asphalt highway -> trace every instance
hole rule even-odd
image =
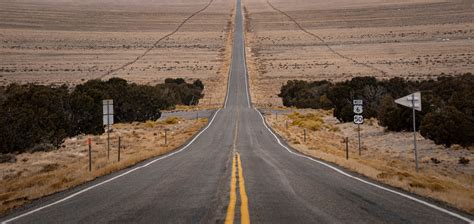
[[[441,205],[367,180],[333,165],[303,156],[290,149],[267,128],[259,111],[252,107],[248,91],[247,71],[245,63],[243,21],[240,0],[237,1],[232,59],[227,96],[224,107],[212,114],[209,125],[185,146],[172,153],[146,161],[137,165],[76,188],[44,198],[17,210],[3,218],[1,222],[14,223],[224,223],[408,223],[468,223],[472,217]]]

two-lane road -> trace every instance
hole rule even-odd
[[[138,165],[92,182],[67,192],[57,194],[36,202],[31,206],[16,211],[3,219],[4,222],[21,223],[220,223],[226,221],[265,223],[467,223],[471,217],[462,216],[439,205],[425,202],[418,198],[374,184],[316,160],[298,154],[284,147],[264,123],[260,113],[251,106],[249,95],[245,60],[243,22],[240,0],[237,0],[232,61],[225,107],[213,114],[210,124],[186,146],[176,152],[144,162]]]

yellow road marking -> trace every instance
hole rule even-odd
[[[241,154],[237,153],[237,157],[238,161],[237,162],[238,166],[239,180],[239,185],[241,201],[241,223],[244,224],[249,224],[250,222],[249,214],[248,201],[248,197],[246,193],[243,173],[243,169],[241,163],[240,155]]]
[[[243,173],[243,169],[241,163],[240,154],[236,152],[237,144],[238,130],[239,128],[238,121],[235,126],[232,150],[233,150],[233,161],[232,161],[230,195],[229,204],[227,208],[227,212],[225,222],[225,224],[233,224],[235,217],[235,210],[237,198],[236,189],[237,180],[236,173],[236,167],[237,167],[239,187],[239,191],[241,200],[241,224],[248,224],[250,223],[248,203],[248,197],[246,193],[245,187],[245,183]],[[239,117],[239,111],[236,116]]]
[[[236,156],[233,156],[232,169],[231,183],[231,187],[229,203],[227,210],[227,216],[226,214],[225,224],[233,224],[234,222],[235,211],[236,199],[236,167]]]

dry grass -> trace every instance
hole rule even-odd
[[[288,115],[279,115],[277,121],[275,115],[267,115],[266,119],[270,126],[294,148],[303,153],[323,160],[335,163],[367,177],[404,190],[445,202],[470,213],[474,213],[474,182],[474,168],[472,164],[465,165],[459,164],[459,157],[465,157],[473,161],[473,148],[467,149],[456,146],[446,149],[418,136],[420,172],[415,172],[413,154],[410,149],[412,138],[411,133],[387,133],[373,121],[368,124],[362,126],[362,156],[358,155],[356,127],[350,123],[340,124],[332,117],[330,111],[314,110],[300,110],[300,113],[295,113]],[[349,137],[350,160],[345,160],[345,144],[341,141],[345,136]],[[316,120],[319,127],[313,131],[301,124],[314,122]],[[307,128],[307,142],[303,140],[303,128]],[[438,163],[433,162],[431,158],[436,158]]]
[[[118,124],[114,125],[114,131],[111,135],[111,146],[110,159],[107,158],[106,135],[96,136],[78,136],[74,138],[67,139],[62,148],[58,150],[49,152],[26,153],[17,155],[17,162],[0,164],[1,175],[0,184],[0,213],[2,213],[41,197],[70,188],[133,165],[144,160],[170,152],[181,145],[201,129],[207,123],[207,119],[191,120],[185,120],[174,117],[170,117],[163,121],[149,121],[144,123]],[[92,139],[92,149],[93,161],[92,172],[88,172],[88,150],[87,141],[88,137]],[[122,136],[121,162],[117,161],[118,136]],[[164,128],[168,128],[168,145],[164,144]]]
[[[260,107],[281,105],[281,99],[277,97],[282,84],[291,79],[310,80],[325,80],[340,81],[359,76],[373,76],[383,79],[394,77],[403,77],[409,79],[422,79],[433,78],[442,74],[455,75],[466,72],[472,72],[474,68],[473,39],[474,28],[472,4],[468,1],[417,0],[410,1],[390,0],[383,1],[373,0],[348,0],[326,1],[296,0],[291,2],[280,0],[269,0],[274,6],[290,15],[307,31],[317,35],[320,39],[302,32],[296,24],[283,14],[274,10],[263,0],[243,0],[246,11],[246,26],[247,52],[253,103]],[[325,44],[331,47],[332,52]]]
[[[221,106],[225,96],[225,85],[227,80],[232,34],[234,7],[234,1],[216,0],[207,9],[184,24],[177,33],[162,41],[144,57],[123,69],[106,76],[107,72],[120,67],[132,61],[152,46],[158,39],[171,32],[187,17],[207,4],[209,0],[198,0],[186,3],[173,1],[149,1],[145,0],[117,2],[113,0],[93,1],[43,1],[27,0],[22,2],[8,0],[0,2],[0,85],[7,85],[11,83],[31,83],[75,86],[90,79],[119,77],[135,83],[152,85],[162,83],[164,79],[181,77],[189,81],[201,79],[205,86],[204,95],[201,104],[210,107]]]

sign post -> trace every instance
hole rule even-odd
[[[103,125],[106,126],[107,136],[107,152],[108,160],[110,157],[110,133],[111,127],[114,122],[114,118],[113,101],[112,99],[107,99],[109,100],[103,100]]]
[[[395,103],[408,107],[412,108],[413,126],[414,145],[415,163],[416,167],[416,171],[417,173],[419,169],[418,162],[417,146],[416,141],[416,125],[415,110],[421,111],[422,110],[421,101],[421,94],[420,92],[416,92],[409,95],[400,98],[396,100],[395,99]]]
[[[360,124],[363,124],[364,120],[363,115],[362,117],[363,109],[363,100],[353,100],[353,112],[355,113],[354,118],[354,123],[357,124],[358,128],[358,147],[359,157],[361,154],[361,141],[360,128]]]

